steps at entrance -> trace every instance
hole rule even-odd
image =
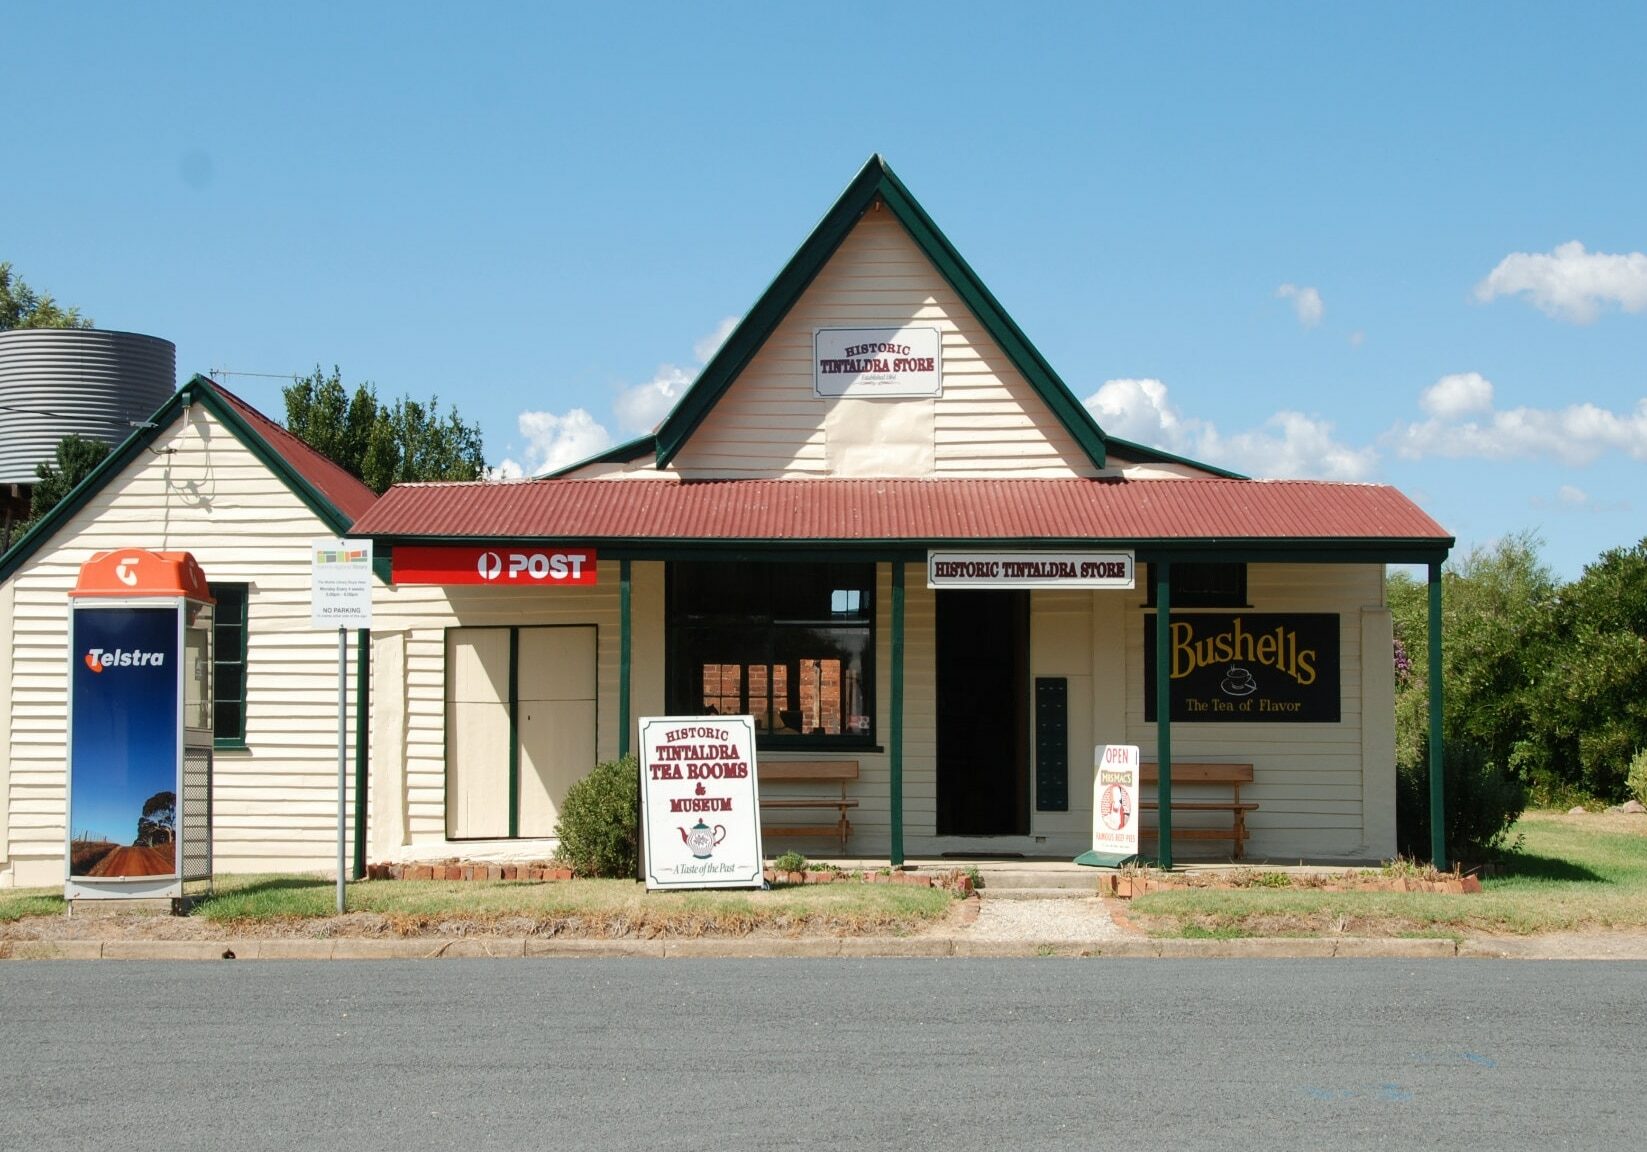
[[[981,862],[976,864],[981,884],[978,890],[981,898],[988,900],[1073,899],[1091,898],[1097,895],[1098,872],[1078,866],[1037,866],[1031,863]]]

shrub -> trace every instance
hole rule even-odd
[[[803,854],[793,851],[787,851],[775,858],[773,864],[774,870],[778,872],[797,872],[806,870],[809,862]]]
[[[1627,790],[1639,802],[1647,806],[1647,750],[1642,750],[1635,753],[1630,762],[1627,778]]]
[[[569,789],[554,832],[560,841],[559,855],[579,876],[621,878],[634,876],[638,867],[638,816],[639,788],[638,761],[631,755],[615,761],[602,762]]]
[[[1444,800],[1445,842],[1449,862],[1485,860],[1499,853],[1511,827],[1526,808],[1527,792],[1520,780],[1491,761],[1481,746],[1457,737],[1447,742],[1444,759]],[[1398,766],[1397,815],[1398,845],[1402,854],[1421,861],[1431,859],[1428,755],[1416,762]]]

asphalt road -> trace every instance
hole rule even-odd
[[[7,963],[0,972],[0,1149],[546,1149],[654,1149],[678,1152],[829,1147],[891,1149],[1611,1149],[1638,1145],[1647,964],[1623,962],[1141,960],[614,960],[436,961],[429,962]]]

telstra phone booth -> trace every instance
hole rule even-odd
[[[98,554],[83,565],[70,598],[67,790],[66,899],[163,898],[182,901],[186,881],[210,881],[212,873],[212,647],[213,601],[203,572],[189,553],[123,549]]]

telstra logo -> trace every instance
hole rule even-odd
[[[156,667],[163,666],[165,662],[165,653],[160,651],[148,651],[119,649],[109,650],[98,648],[91,648],[84,656],[84,662],[92,672],[100,674],[107,669],[119,667]]]

